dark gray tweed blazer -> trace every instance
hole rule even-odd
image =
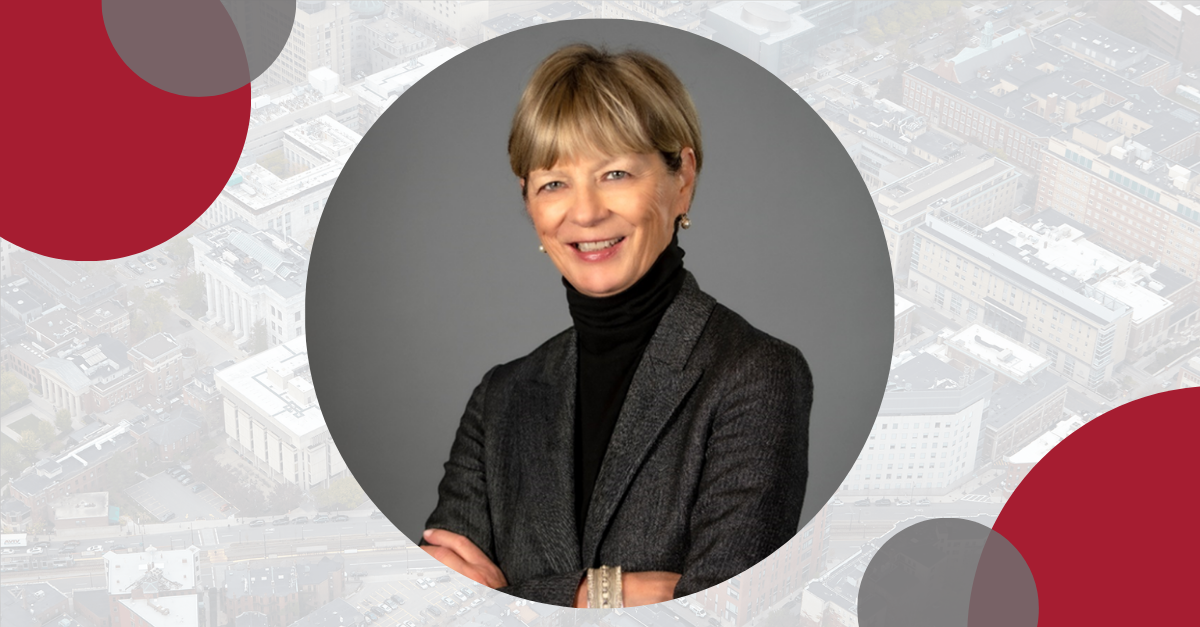
[[[439,489],[439,503],[425,525],[466,535],[501,568],[509,584],[503,591],[518,597],[568,607],[588,566],[619,565],[626,571],[668,571],[683,574],[675,590],[676,597],[693,593],[730,579],[774,552],[797,532],[807,477],[807,438],[812,395],[811,374],[799,350],[756,329],[702,291],[690,272],[677,296],[664,315],[639,364],[602,463],[582,539],[577,535],[575,517],[573,432],[576,371],[576,342],[573,328],[559,334],[523,358],[492,368],[473,392],[457,432]]]

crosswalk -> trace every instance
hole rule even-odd
[[[843,81],[856,86],[864,83],[862,81],[848,74],[843,73],[838,77]]]
[[[208,557],[210,562],[223,562],[228,561],[228,557],[227,557],[224,549],[220,549],[216,550],[212,550],[208,551]]]
[[[987,495],[973,494],[968,494],[963,496],[959,499],[960,501],[983,502],[990,502],[991,498]]]

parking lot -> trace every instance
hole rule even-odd
[[[161,521],[166,521],[169,513],[175,513],[173,521],[225,518],[236,514],[238,510],[234,507],[222,513],[221,507],[228,502],[210,488],[206,488],[197,493],[192,493],[192,484],[185,486],[165,472],[161,472],[127,489],[126,493],[145,509]]]
[[[374,620],[374,624],[383,627],[400,627],[410,620],[412,625],[437,625],[454,618],[461,609],[466,607],[469,612],[486,603],[485,599],[492,591],[479,585],[464,584],[462,579],[457,577],[448,582],[436,582],[439,575],[431,573],[424,578],[432,583],[423,590],[415,579],[406,578],[401,580],[390,578],[386,581],[366,583],[361,592],[353,596],[352,601],[365,613],[372,607],[381,606],[381,601],[390,600],[391,595],[398,595],[407,601],[394,610],[385,614],[383,618]],[[456,590],[461,591],[464,586],[472,593],[464,600],[454,594]],[[435,615],[426,609],[435,606],[441,614]],[[444,602],[443,597],[448,597],[454,601],[453,607]]]

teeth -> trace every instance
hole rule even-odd
[[[623,237],[618,237],[610,240],[598,242],[581,242],[577,244],[578,249],[583,252],[591,252],[601,250],[610,247],[620,241]]]

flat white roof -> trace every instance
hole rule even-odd
[[[1143,286],[1143,282],[1152,287],[1156,285],[1162,290],[1163,285],[1149,278],[1155,269],[1137,261],[1134,265],[1117,275],[1107,277],[1093,285],[1096,289],[1130,306],[1132,311],[1132,322],[1140,324],[1166,310],[1172,305],[1172,301],[1155,293],[1153,289]]]
[[[130,592],[137,583],[142,580],[157,584],[155,574],[150,572],[155,569],[161,573],[161,579],[166,580],[166,588],[172,590],[185,590],[194,589],[197,584],[194,578],[199,549],[193,546],[186,549],[170,550],[161,550],[149,545],[144,552],[120,554],[109,552],[103,556],[108,584],[109,594],[124,594]]]
[[[1088,283],[1130,265],[1130,261],[1084,238],[1083,232],[1067,224],[1054,227],[1045,226],[1038,231],[1005,217],[991,224],[988,228],[998,228],[1014,236],[1009,243],[1018,248],[1024,245],[1033,246],[1036,250],[1035,257],[1052,267],[1082,282]]]
[[[119,601],[140,618],[152,627],[198,627],[198,596],[194,594],[173,596],[162,596],[154,598],[130,599],[122,599]]]
[[[1078,416],[1073,416],[1068,419],[1060,422],[1053,428],[1017,452],[1007,458],[1013,464],[1036,464],[1056,445],[1077,429],[1083,425],[1083,420]]]
[[[318,404],[314,403],[301,407],[297,405],[287,390],[286,383],[291,377],[284,378],[284,385],[280,386],[268,372],[273,369],[293,372],[308,367],[306,336],[302,335],[285,343],[252,356],[214,374],[218,385],[234,393],[241,400],[252,405],[260,415],[271,418],[275,425],[290,432],[293,437],[298,439],[327,428]]]
[[[387,108],[398,98],[400,94],[449,59],[466,50],[461,44],[435,50],[412,61],[391,67],[368,76],[361,82],[349,88],[359,96],[362,102],[373,105],[381,110]]]
[[[1050,361],[1016,342],[979,324],[972,324],[950,338],[950,345],[994,370],[1003,374],[1012,379],[1023,383],[1033,375],[1045,369]]]
[[[53,504],[55,519],[65,519],[107,517],[109,506],[109,492],[92,492],[90,493],[79,493],[71,494],[57,501]]]
[[[894,313],[895,317],[899,317],[903,313],[909,310],[917,308],[915,304],[899,295],[894,295]]]

